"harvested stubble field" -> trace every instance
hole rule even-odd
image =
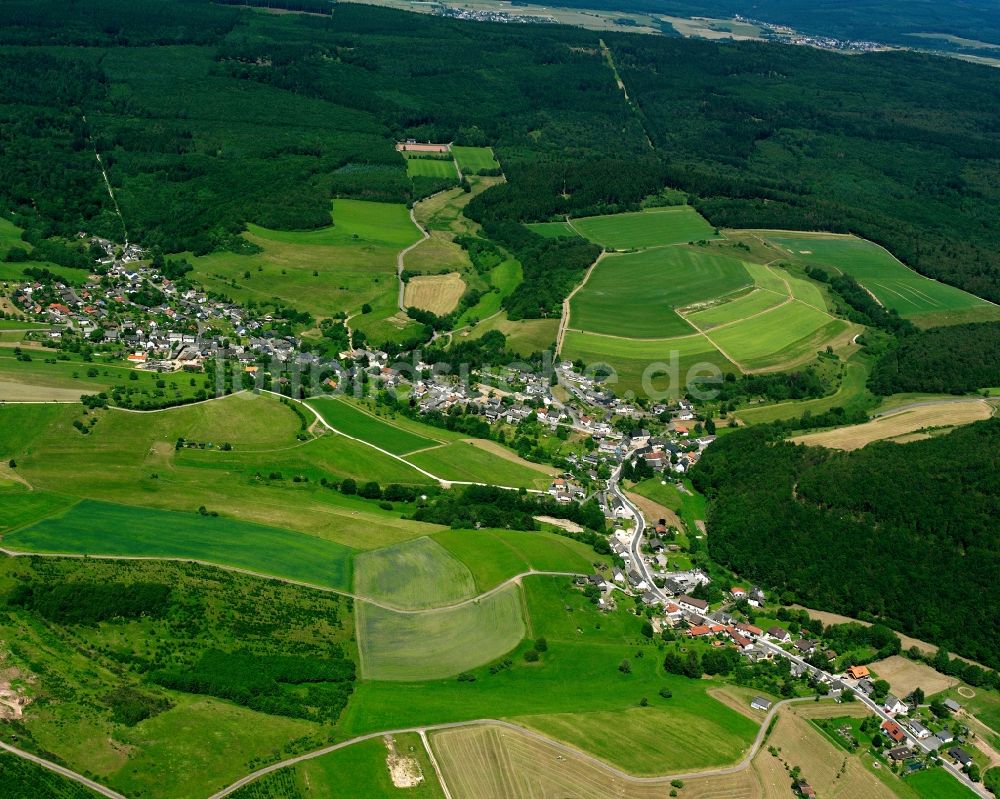
[[[924,664],[896,655],[873,663],[869,666],[873,672],[889,683],[893,692],[899,696],[906,696],[919,686],[929,696],[940,692],[959,684],[958,680],[943,674]]]
[[[864,446],[874,441],[896,438],[929,428],[941,428],[967,424],[988,418],[994,413],[995,406],[986,400],[956,401],[945,400],[940,402],[891,413],[862,424],[798,436],[792,439],[797,443],[850,451]]]
[[[414,307],[443,316],[454,310],[466,289],[466,285],[459,273],[452,272],[440,275],[424,275],[413,277],[407,282],[404,297],[404,304],[409,307]]]

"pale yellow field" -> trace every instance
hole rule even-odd
[[[466,289],[466,285],[458,272],[441,275],[424,275],[411,278],[406,285],[404,300],[406,306],[419,308],[443,316],[454,310]]]
[[[753,768],[760,781],[764,799],[786,799],[793,794],[790,789],[791,781],[785,768],[800,767],[802,777],[815,789],[816,795],[828,799],[894,799],[895,794],[874,775],[860,758],[838,748],[801,715],[799,709],[787,708],[780,712],[778,721],[765,747],[761,748],[753,760]],[[777,757],[770,753],[769,746],[780,750]],[[844,707],[833,706],[836,710],[843,711]],[[844,712],[835,715],[849,715]]]
[[[21,383],[7,380],[0,380],[0,401],[19,402],[77,402],[86,391],[86,386],[81,390],[34,384]]]
[[[431,742],[453,799],[598,799],[625,797],[629,799],[665,799],[670,794],[669,776],[653,781],[624,778],[601,764],[557,745],[518,731],[494,725],[483,725],[432,733]],[[760,799],[761,795],[751,770],[747,769],[737,774],[686,781],[682,796],[692,799]]]
[[[870,668],[881,678],[889,682],[892,690],[897,696],[904,697],[920,686],[928,696],[958,684],[958,680],[942,674],[927,665],[909,660],[901,656],[897,655],[870,664]]]
[[[967,424],[991,417],[995,406],[985,400],[960,401],[946,401],[892,413],[862,424],[794,437],[792,441],[813,446],[821,446],[849,451],[860,448],[874,441],[906,436],[926,428],[941,428]]]

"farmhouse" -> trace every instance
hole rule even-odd
[[[738,600],[745,599],[747,595],[746,589],[740,586],[733,586],[730,592],[734,599]]]
[[[753,647],[753,642],[749,639],[744,637],[734,630],[730,632],[731,639],[738,649],[744,652],[751,650]]]
[[[751,700],[751,708],[756,710],[767,711],[771,708],[772,702],[764,697],[756,696]]]
[[[973,758],[967,751],[960,747],[956,746],[948,750],[948,755],[963,767],[966,767],[973,763]]]
[[[852,679],[857,680],[870,677],[869,669],[865,666],[859,666],[851,665],[846,671],[846,676]]]
[[[810,655],[816,651],[816,646],[815,642],[807,639],[800,639],[795,641],[793,645],[796,650],[803,655]]]

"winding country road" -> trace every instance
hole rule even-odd
[[[78,773],[45,759],[0,741],[0,749],[29,761],[59,775],[83,785],[93,791],[110,799],[127,799],[123,795],[97,783]]]

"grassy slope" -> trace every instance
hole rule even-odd
[[[263,396],[250,400],[235,396],[218,401],[148,414],[102,411],[82,418],[80,406],[59,406],[58,412],[40,405],[0,408],[0,430],[21,424],[32,433],[6,455],[17,457],[18,473],[38,489],[126,504],[192,512],[201,505],[237,519],[291,529],[365,549],[391,544],[436,530],[434,526],[399,519],[399,511],[385,511],[371,503],[319,486],[319,479],[326,477],[426,485],[431,481],[407,465],[385,456],[368,446],[333,434],[300,443],[288,431],[298,431],[298,417],[271,397]],[[180,435],[197,441],[232,442],[234,451],[175,449],[173,444]],[[70,425],[75,418],[99,419],[89,435],[83,436]],[[44,427],[25,422],[35,410],[46,413]],[[292,482],[293,475],[308,478],[308,482]]]
[[[480,529],[476,530],[445,530],[435,534],[432,538],[471,569],[478,591],[486,591],[515,575],[529,570],[591,572],[593,562],[606,560],[586,545],[552,533]]]
[[[325,420],[338,430],[348,435],[362,439],[395,454],[401,455],[436,445],[440,441],[402,429],[375,417],[340,399],[330,397],[311,400],[307,403],[322,415]]]
[[[525,633],[519,586],[511,585],[484,599],[452,609],[427,611],[416,614],[401,614],[361,602],[357,602],[357,626],[362,675],[368,680],[414,681],[449,677],[503,655],[517,645]]]
[[[570,224],[564,221],[557,222],[531,223],[526,226],[538,234],[547,238],[568,237],[574,237],[579,235]]]
[[[555,342],[559,324],[559,318],[539,319],[529,319],[514,321],[509,320],[505,311],[501,311],[490,318],[478,324],[467,333],[459,333],[460,337],[478,338],[492,330],[498,330],[506,335],[508,349],[525,356],[547,349]]]
[[[277,299],[318,316],[327,316],[338,310],[356,314],[366,301],[377,309],[362,321],[365,327],[395,313],[396,290],[395,263],[397,252],[420,238],[404,205],[340,199],[332,201],[332,225],[312,231],[280,231],[249,225],[245,238],[264,249],[260,254],[248,255],[220,252],[200,257],[186,256],[196,269],[192,275],[207,287],[224,293],[239,301]]]
[[[658,365],[652,380],[653,390],[675,396],[683,393],[689,371],[703,364],[713,364],[724,372],[737,370],[703,336],[697,335],[659,340],[641,340],[612,338],[571,331],[567,331],[561,355],[569,359],[581,358],[589,365],[604,363],[614,366],[617,374],[617,383],[611,386],[617,391],[643,391],[642,376],[647,367]],[[676,354],[679,382],[661,373],[660,369],[669,367],[673,354]]]
[[[424,778],[417,786],[402,789],[394,787],[386,763],[387,749],[382,739],[367,741],[304,763],[296,768],[296,778],[303,797],[322,797],[326,799],[389,799],[403,794],[414,799],[437,799],[444,795],[418,735],[412,733],[394,736],[396,750],[401,755],[417,758]],[[272,799],[299,799],[280,792]]]
[[[907,317],[918,317],[924,313],[951,314],[954,321],[962,321],[963,311],[980,308],[988,304],[976,297],[946,284],[936,282],[909,269],[882,248],[868,241],[845,236],[836,237],[773,235],[768,239],[788,250],[794,258],[830,269],[849,273],[874,294],[881,303]],[[993,318],[1000,318],[999,308]]]
[[[406,608],[426,608],[450,604],[475,595],[477,591],[476,583],[468,567],[431,538],[420,538],[402,544],[361,554],[355,561],[354,591],[359,595],[381,600],[393,605]]]
[[[592,332],[643,338],[662,338],[692,333],[691,327],[674,312],[675,308],[721,296],[751,284],[751,279],[740,261],[686,248],[671,247],[605,258],[595,267],[586,284],[574,295],[571,305],[571,327]]]
[[[410,462],[446,480],[490,483],[516,488],[545,488],[552,482],[549,475],[524,461],[518,462],[499,457],[471,443],[464,441],[457,441],[407,456]]]
[[[345,590],[350,587],[351,550],[336,543],[286,530],[227,519],[111,504],[84,499],[66,512],[4,536],[4,543],[16,550],[184,558],[198,559]]]
[[[653,741],[642,745],[645,762],[630,762],[628,766],[661,773],[674,768],[735,761],[756,731],[754,723],[705,694],[712,681],[693,681],[663,673],[661,666],[662,655],[639,635],[640,620],[623,609],[609,614],[599,613],[566,578],[530,577],[523,580],[531,624],[530,636],[546,636],[549,646],[538,663],[528,664],[515,654],[511,667],[492,674],[485,668],[475,669],[476,681],[434,680],[419,682],[361,682],[344,719],[345,731],[359,732],[392,726],[464,719],[507,717],[532,726],[551,726],[574,743],[594,742],[599,754],[616,763],[632,756],[622,752],[621,713],[630,709],[650,712],[630,720],[652,732]],[[708,741],[708,751],[662,743],[664,737],[653,729],[662,722],[674,730],[691,726],[698,739]],[[616,668],[622,658],[630,658],[633,673],[625,675]],[[656,695],[661,686],[669,686],[675,697],[663,701]],[[650,709],[636,708],[642,695],[650,698]],[[602,725],[616,732],[602,737]],[[638,649],[645,657],[634,657]]]
[[[846,321],[834,319],[824,312],[799,302],[790,302],[752,318],[744,320],[709,333],[709,337],[734,358],[745,365],[752,366],[757,364],[768,365],[774,361],[776,354],[801,341],[810,340],[813,334],[834,322],[838,332],[849,326]]]
[[[715,238],[714,228],[692,208],[685,206],[648,209],[640,212],[581,218],[572,221],[572,226],[585,237],[609,249],[645,248]]]

